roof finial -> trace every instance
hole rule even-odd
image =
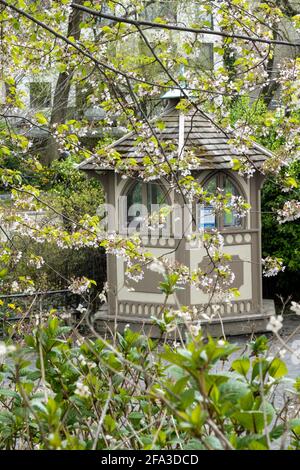
[[[181,98],[185,96],[185,94],[182,90],[186,88],[186,81],[184,77],[185,70],[184,65],[185,64],[181,64],[180,69],[180,77],[179,75],[180,80],[178,82],[179,86],[171,88],[164,94],[161,97],[161,99],[165,99],[172,102],[170,103],[173,105],[175,101],[177,105]]]

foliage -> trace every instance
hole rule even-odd
[[[295,298],[298,298],[299,289],[298,289],[300,278],[299,268],[300,262],[300,227],[299,220],[286,222],[281,225],[276,218],[276,209],[283,207],[284,203],[291,199],[299,200],[300,193],[298,188],[283,194],[274,178],[270,178],[264,185],[262,193],[262,216],[263,236],[262,243],[263,257],[267,256],[271,254],[283,259],[283,263],[287,268],[286,272],[278,277],[275,284],[273,283],[272,293],[281,293],[286,296],[293,294]],[[294,166],[292,174],[296,181],[300,181],[299,163]]]
[[[98,284],[100,290],[106,277],[105,256],[103,250],[84,247],[80,249],[76,249],[58,248],[57,245],[46,242],[42,244],[36,243],[25,237],[14,241],[15,250],[22,250],[23,256],[16,264],[10,264],[11,271],[6,273],[2,286],[2,293],[27,291],[25,283],[20,282],[20,289],[11,289],[13,281],[19,282],[21,278],[25,276],[32,281],[32,287],[38,291],[45,291],[53,289],[60,289],[68,287],[68,280],[72,278],[84,276],[95,279]],[[37,260],[40,260],[47,260],[39,265]]]
[[[53,207],[65,216],[72,220],[75,223],[80,221],[85,214],[95,215],[99,206],[104,202],[103,188],[99,182],[94,177],[91,181],[83,173],[78,171],[76,167],[77,162],[75,158],[69,157],[61,161],[54,161],[48,172],[49,184],[43,187],[47,192],[44,199]],[[65,220],[65,225],[68,226],[66,219]]]
[[[284,167],[276,176],[268,173],[262,188],[262,199],[261,203],[262,215],[262,257],[274,256],[282,260],[286,270],[278,275],[277,280],[265,281],[266,293],[267,297],[282,294],[286,297],[292,295],[298,298],[298,289],[300,278],[299,270],[300,260],[300,245],[299,220],[293,220],[282,223],[278,219],[277,214],[287,201],[300,199],[299,186],[300,180],[299,163],[295,162],[289,166]],[[278,136],[278,128],[284,116],[276,110],[268,110],[262,98],[251,103],[249,96],[244,96],[234,101],[231,105],[231,121],[233,125],[240,122],[240,120],[255,128],[258,139],[262,144],[271,150],[276,151],[285,144],[285,135]],[[282,186],[286,182],[287,187],[282,192]],[[298,120],[298,113],[294,113],[294,119]]]
[[[14,352],[12,346],[1,344],[8,356],[6,360],[2,356],[0,399],[1,403],[0,418],[0,448],[5,449],[121,449],[234,449],[265,450],[275,445],[286,432],[294,439],[287,446],[295,449],[299,448],[299,420],[290,416],[283,419],[284,413],[279,409],[275,409],[272,403],[272,395],[288,371],[284,363],[279,357],[269,358],[265,338],[259,338],[250,345],[251,354],[233,358],[233,353],[238,351],[238,347],[223,340],[204,339],[200,334],[196,337],[188,336],[186,345],[165,346],[163,353],[157,342],[126,328],[123,335],[118,334],[116,344],[100,338],[95,340],[85,340],[75,331],[71,332],[52,312],[46,324],[39,323],[25,339],[26,344],[18,345]]]

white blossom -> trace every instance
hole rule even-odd
[[[184,321],[191,321],[191,313],[189,311],[185,311],[177,310],[179,311],[174,311],[174,315],[178,317],[179,318],[180,318]]]
[[[17,281],[13,281],[11,285],[11,288],[12,292],[16,292],[20,291],[20,287]]]
[[[76,310],[83,314],[84,313],[87,311],[87,307],[86,309],[81,303],[77,306]]]
[[[160,274],[165,274],[165,268],[162,263],[156,260],[157,261],[153,261],[149,266],[149,269],[154,272],[156,272]]]
[[[82,367],[86,366],[87,364],[87,362],[85,358],[81,353],[78,358],[79,361]]]
[[[29,265],[33,266],[37,269],[40,269],[43,265],[45,263],[44,259],[40,256],[36,256],[32,255],[29,261]]]
[[[277,211],[277,220],[278,220],[280,224],[298,219],[299,217],[300,219],[300,201],[292,200],[290,200],[285,203],[282,209]]]
[[[300,315],[300,304],[296,302],[292,301],[291,303],[291,307],[290,307],[293,312],[297,315]]]
[[[86,385],[79,379],[76,383],[76,385],[75,394],[83,398],[88,398],[91,394],[91,393],[88,386]]]
[[[278,333],[278,331],[282,328],[283,324],[283,318],[280,314],[279,316],[271,316],[268,323],[266,327],[267,330],[272,332],[274,333]]]
[[[15,351],[16,349],[17,348],[13,345],[7,345],[3,342],[0,342],[0,365],[4,360],[6,355],[10,353]]]
[[[99,298],[101,302],[106,303],[107,303],[107,298],[108,286],[108,282],[104,282],[106,283],[104,284],[102,292],[99,294]]]
[[[90,280],[85,277],[80,278],[72,279],[72,281],[68,289],[72,292],[72,293],[81,295],[82,294],[89,290],[90,286]]]
[[[191,325],[190,328],[191,334],[196,337],[197,336],[198,336],[201,330],[201,324],[200,322],[194,325]]]
[[[269,256],[264,259],[262,259],[263,271],[263,275],[266,277],[271,277],[276,276],[279,272],[283,272],[285,270],[285,266],[283,266],[283,262],[281,259],[277,258],[276,259]]]

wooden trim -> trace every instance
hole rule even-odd
[[[256,174],[250,179],[250,203],[253,210],[250,215],[251,228],[257,231],[252,237],[251,248],[251,263],[252,291],[253,303],[258,307],[256,308],[261,308],[262,302],[262,278],[261,255],[261,219],[259,209],[260,211],[260,188],[261,184],[260,180]]]

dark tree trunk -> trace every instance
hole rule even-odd
[[[74,67],[68,66],[66,71],[59,74],[58,79],[56,85],[53,103],[52,113],[50,122],[51,124],[64,122],[66,118],[67,108],[70,89],[71,85],[71,81],[74,73]],[[80,23],[82,19],[82,12],[74,8],[71,13],[69,19],[68,30],[67,37],[73,36],[75,40],[80,40]],[[76,3],[80,5],[83,4],[84,0],[77,0]]]
[[[65,122],[67,115],[68,102],[72,79],[75,71],[75,67],[68,64],[66,70],[60,73],[57,80],[54,94],[52,110],[50,121],[50,125],[57,124]],[[75,9],[73,9],[69,17],[67,37],[72,36],[75,40],[79,40],[81,31],[80,28],[80,23],[82,20],[82,11]],[[47,140],[45,148],[45,152],[43,158],[43,163],[46,165],[50,165],[53,161],[59,157],[57,146],[54,139],[51,135]],[[77,0],[76,3],[80,5],[84,3],[84,0]]]

